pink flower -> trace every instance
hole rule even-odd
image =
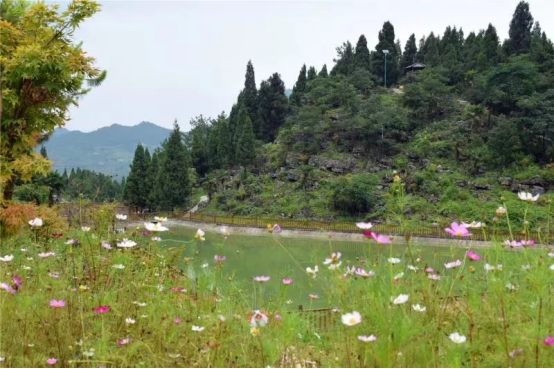
[[[132,342],[134,340],[131,338],[124,338],[126,339],[119,340],[118,343],[119,346],[123,346],[127,344]]]
[[[275,320],[280,321],[282,320],[282,316],[278,314],[275,314],[274,317]]]
[[[268,276],[257,276],[259,277],[254,277],[254,281],[256,281],[260,283],[262,283],[266,282],[270,280],[270,277]]]
[[[280,233],[282,231],[281,227],[277,224],[274,224],[272,228],[273,232]]]
[[[170,289],[170,292],[176,293],[177,292],[183,292],[184,290],[184,288],[180,287],[174,287]]]
[[[106,313],[110,311],[110,307],[108,306],[99,306],[95,308],[94,307],[93,311],[98,314],[102,314]]]
[[[434,271],[434,269],[430,267],[428,267],[423,270],[427,273],[433,273]]]
[[[13,295],[13,293],[14,295],[17,291],[8,284],[6,283],[0,283],[0,289],[2,289],[8,292]]]
[[[217,263],[221,263],[225,261],[226,261],[226,257],[224,256],[215,255],[214,257],[214,261]]]
[[[17,289],[22,286],[22,281],[21,277],[20,277],[17,275],[15,275],[12,280],[15,284],[16,288]]]
[[[283,278],[282,280],[283,284],[288,285],[292,284],[293,283],[293,279],[291,278]]]
[[[182,321],[182,319],[178,317],[174,318],[173,322],[176,324],[180,324]]]
[[[547,336],[544,341],[544,343],[546,346],[550,346],[554,345],[554,337],[548,336]]]
[[[504,243],[505,246],[508,246],[512,248],[518,248],[523,246],[523,244],[521,242],[517,241],[512,241],[506,240]]]
[[[59,238],[63,236],[63,234],[59,233],[54,233],[52,236],[55,238]]]
[[[479,261],[480,259],[480,255],[471,251],[468,251],[466,254],[467,258],[473,261]]]
[[[436,274],[429,274],[428,277],[428,279],[433,280],[441,280],[441,276]]]
[[[57,359],[53,358],[50,358],[46,360],[46,363],[49,365],[55,365],[57,363]]]
[[[151,232],[147,230],[142,230],[141,233],[143,236],[146,236],[150,235]]]
[[[458,237],[470,237],[471,235],[468,230],[467,228],[462,225],[460,225],[456,222],[451,223],[451,228],[446,228],[445,231],[453,236]]]
[[[358,335],[358,340],[362,341],[363,342],[373,342],[377,340],[377,337],[373,335],[369,336],[363,335],[359,336]]]
[[[309,294],[309,297],[312,299],[319,299],[320,297],[318,295],[314,294]]]
[[[371,277],[375,275],[376,274],[372,271],[367,272],[365,269],[361,268],[356,268],[355,270],[355,274],[363,278],[366,278]]]
[[[370,237],[377,241],[377,243],[382,244],[387,244],[391,243],[391,240],[388,238],[377,233],[373,232],[364,231],[363,233],[366,237],[370,238]]]
[[[446,269],[450,269],[458,267],[462,265],[462,264],[461,260],[458,260],[451,262],[444,264],[444,265]]]
[[[66,304],[65,301],[61,300],[51,300],[50,303],[50,307],[55,308],[61,308],[65,307]]]
[[[536,243],[535,242],[534,240],[530,240],[526,241],[527,240],[522,240],[521,243],[524,247],[527,246],[532,246]]]
[[[101,241],[101,243],[102,247],[109,250],[113,248],[109,243],[105,241]]]

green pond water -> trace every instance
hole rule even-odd
[[[182,241],[190,241],[197,230],[183,227],[173,227],[170,232],[162,235],[163,245],[169,247],[183,247],[182,256],[176,266],[186,271],[193,266],[196,273],[207,272],[215,267],[214,255],[221,255],[227,258],[223,265],[223,273],[226,277],[232,276],[235,283],[244,291],[244,295],[252,305],[256,305],[254,289],[260,285],[252,280],[255,276],[271,276],[270,280],[262,285],[264,298],[278,298],[282,287],[282,278],[293,278],[294,282],[287,288],[285,300],[289,300],[289,308],[298,308],[301,304],[304,309],[329,307],[325,294],[325,287],[322,280],[309,277],[306,272],[306,267],[319,266],[320,273],[326,271],[327,267],[322,263],[332,252],[342,252],[342,272],[347,260],[352,265],[365,267],[367,271],[372,268],[362,264],[365,259],[377,260],[386,264],[391,251],[388,245],[381,246],[369,241],[365,242],[321,239],[275,237],[268,233],[266,236],[231,235],[225,242],[221,234],[206,234],[206,241],[193,243],[184,245]],[[412,249],[414,259],[420,257],[431,267],[441,270],[444,263],[463,257],[465,250],[461,248],[438,247],[415,245]],[[392,246],[392,256],[403,260],[396,271],[408,272],[405,265],[410,258],[407,246],[398,244]],[[184,257],[195,258],[189,265],[185,265]],[[318,300],[311,299],[308,294],[315,294],[320,296]],[[202,268],[201,264],[208,264],[207,268]]]

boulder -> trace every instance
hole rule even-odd
[[[456,185],[461,188],[467,188],[468,186],[468,181],[462,180],[458,180],[457,182],[456,180]]]
[[[287,179],[292,182],[295,182],[299,180],[299,175],[292,171],[289,171],[287,174]]]
[[[305,160],[305,156],[301,154],[293,152],[289,152],[291,153],[287,153],[285,160],[286,165],[291,168],[294,168],[302,164],[303,164],[304,160]]]
[[[382,168],[376,164],[372,162],[369,162],[366,164],[365,171],[371,173],[376,173],[382,170]]]
[[[540,186],[532,186],[531,191],[531,193],[534,195],[538,195],[536,194],[542,195],[546,193],[546,189],[544,187]]]
[[[474,189],[477,190],[489,190],[491,189],[491,185],[487,184],[478,183],[474,183],[473,186]]]
[[[498,180],[499,184],[505,187],[510,187],[512,185],[513,181],[514,180],[510,177],[500,177]]]
[[[308,164],[318,168],[324,170],[339,174],[349,173],[353,171],[356,166],[356,162],[351,159],[341,160],[329,159],[313,156],[309,158]]]

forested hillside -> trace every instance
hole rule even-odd
[[[554,187],[554,46],[532,15],[528,3],[521,1],[510,22],[508,39],[501,41],[493,24],[483,25],[484,29],[467,33],[455,27],[447,27],[442,35],[411,35],[403,47],[395,35],[394,26],[387,20],[378,35],[378,43],[370,50],[365,36],[361,35],[355,44],[346,41],[336,49],[337,55],[333,67],[302,66],[289,99],[279,73],[274,73],[257,86],[253,64],[248,61],[244,87],[228,115],[222,113],[216,118],[197,117],[191,121],[190,141],[187,145],[191,163],[199,177],[197,187],[212,199],[205,211],[246,216],[276,216],[329,219],[367,214],[371,218],[380,218],[389,204],[387,198],[394,171],[398,171],[410,203],[407,211],[429,222],[454,214],[475,218],[488,206],[498,206],[491,202],[519,190],[543,193]],[[414,70],[414,62],[424,69]]]

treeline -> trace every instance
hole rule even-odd
[[[139,211],[148,210],[172,210],[176,209],[183,210],[189,205],[192,185],[195,180],[194,173],[188,170],[191,165],[189,153],[184,143],[186,138],[180,131],[179,125],[175,121],[173,130],[168,139],[163,142],[161,148],[155,149],[151,155],[148,149],[139,144],[135,152],[133,161],[130,167],[130,172],[125,185],[123,198],[126,205],[134,207]]]
[[[89,200],[95,202],[106,202],[121,201],[122,199],[125,177],[122,178],[120,182],[112,176],[95,172],[90,170],[77,168],[71,170],[69,175],[66,170],[61,174],[57,171],[52,172],[47,175],[35,175],[30,183],[25,183],[18,178],[14,195],[16,200],[24,202],[34,202],[38,204],[44,204],[53,205],[54,203],[68,201],[76,201],[82,196],[84,200]],[[47,159],[48,155],[44,146],[40,151],[41,155]]]

